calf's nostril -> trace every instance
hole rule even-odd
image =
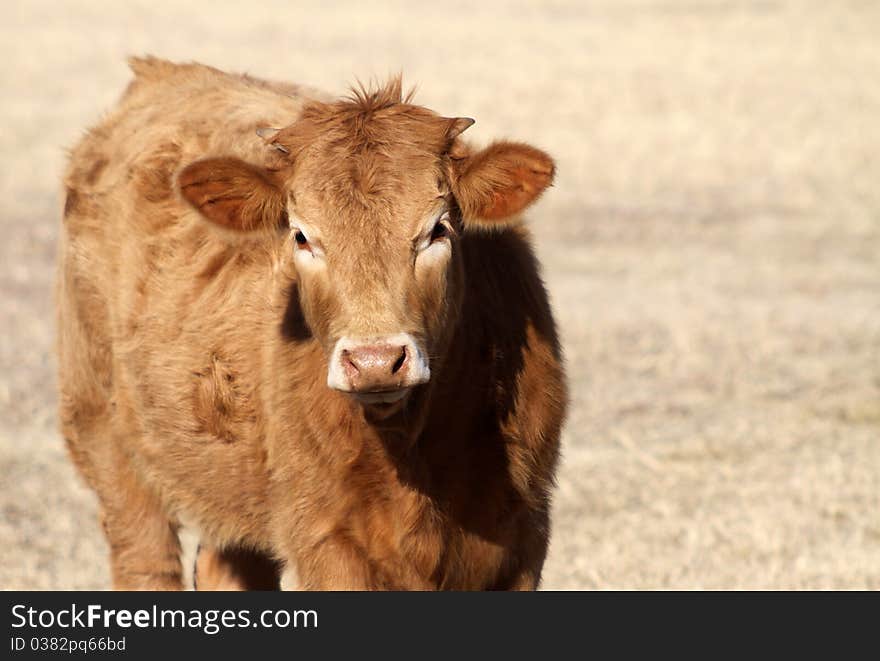
[[[407,349],[405,345],[400,348],[400,354],[395,362],[392,367],[391,373],[394,374],[398,373],[401,370],[405,363],[407,358]]]
[[[341,361],[344,368],[347,373],[351,376],[356,375],[360,371],[358,366],[356,362],[352,357],[351,353],[347,350],[343,350],[341,353]]]

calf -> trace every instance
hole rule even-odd
[[[130,61],[135,76],[116,108],[73,149],[67,173],[58,285],[61,428],[74,462],[98,496],[116,589],[179,589],[182,585],[178,528],[191,525],[201,537],[198,587],[273,585],[283,569],[286,584],[307,589],[536,589],[549,538],[549,508],[567,396],[559,344],[530,239],[519,215],[552,181],[555,165],[545,153],[524,144],[502,141],[477,151],[458,138],[473,120],[441,117],[404,97],[399,80],[337,101],[303,88],[149,58]]]

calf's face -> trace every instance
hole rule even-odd
[[[465,232],[489,231],[511,220],[552,182],[554,162],[543,152],[523,144],[502,142],[480,151],[469,150],[457,137],[473,120],[447,119],[401,100],[398,86],[359,95],[348,101],[308,106],[298,121],[285,129],[260,132],[269,147],[268,166],[255,166],[231,157],[200,160],[186,167],[177,178],[182,195],[210,221],[239,232],[287,231],[288,258],[295,274],[295,286],[304,321],[326,352],[328,387],[350,394],[364,405],[389,411],[402,405],[412,388],[427,382],[448,351],[465,285],[459,244]]]

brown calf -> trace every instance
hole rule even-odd
[[[193,526],[201,536],[198,587],[274,585],[281,567],[291,584],[306,589],[533,589],[538,585],[548,542],[550,496],[567,396],[554,322],[520,213],[552,182],[554,166],[547,154],[526,145],[504,141],[475,152],[457,137],[473,120],[443,118],[401,96],[400,81],[335,102],[303,88],[148,58],[131,60],[135,77],[115,110],[75,147],[68,167],[58,286],[61,423],[73,460],[99,497],[115,588],[181,589],[179,526]]]

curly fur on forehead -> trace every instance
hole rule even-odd
[[[312,102],[307,104],[298,120],[278,133],[275,142],[283,146],[300,174],[307,170],[320,174],[320,187],[332,197],[337,205],[344,201],[354,202],[363,207],[389,204],[388,196],[403,190],[412,190],[417,173],[433,169],[438,175],[450,143],[448,132],[451,120],[412,102],[414,90],[404,93],[400,76],[395,76],[382,86],[366,87],[362,82],[352,88],[349,95],[333,102]]]
[[[350,88],[350,94],[344,98],[361,112],[370,113],[385,109],[398,104],[411,104],[416,90],[412,87],[404,96],[402,84],[402,76],[398,74],[389,79],[384,86],[374,86],[368,87],[360,80]]]
[[[400,75],[392,77],[385,85],[368,87],[360,82],[351,88],[349,95],[332,102],[311,102],[306,105],[300,117],[295,123],[279,132],[275,141],[286,148],[294,158],[309,145],[320,139],[321,144],[354,156],[368,150],[377,150],[390,157],[413,151],[440,155],[448,148],[447,132],[450,120],[442,117],[427,108],[413,104],[414,88],[404,94]]]

